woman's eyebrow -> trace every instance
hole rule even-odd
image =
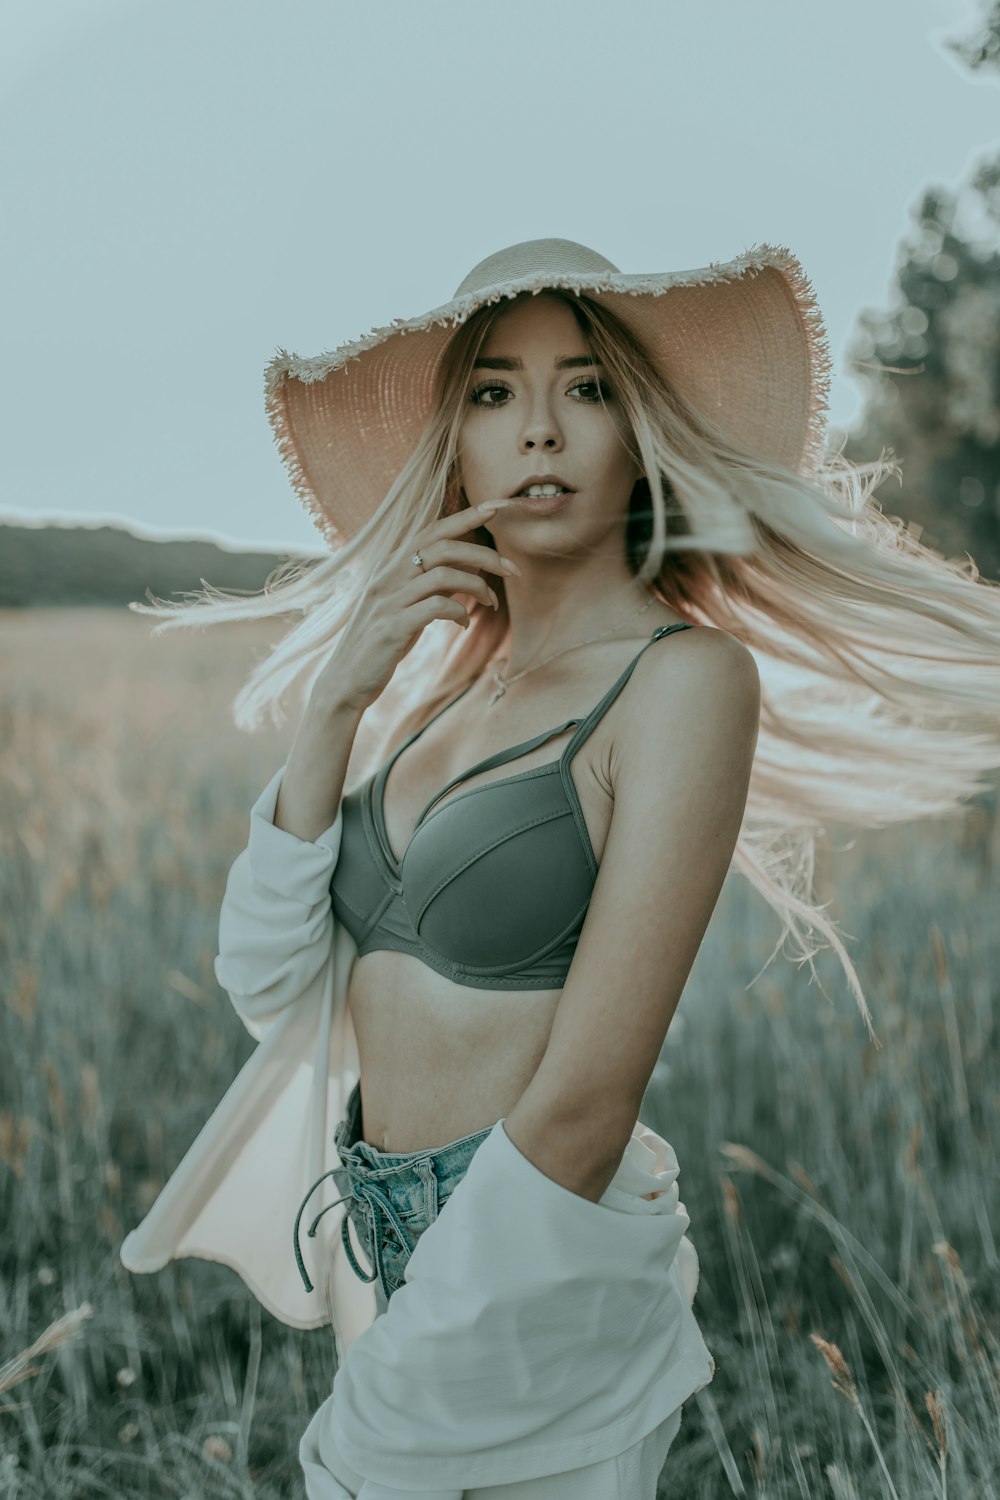
[[[474,364],[474,368],[514,370],[523,369],[523,362],[520,358],[498,357],[478,357]],[[603,363],[588,355],[564,357],[555,361],[555,368],[559,369],[575,367],[596,367],[603,368]]]

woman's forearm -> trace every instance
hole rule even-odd
[[[285,767],[274,815],[274,825],[304,840],[313,841],[333,823],[340,805],[348,764],[363,711],[344,702],[314,691],[296,733]]]

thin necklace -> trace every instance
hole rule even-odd
[[[556,652],[505,680],[496,666],[490,665],[496,690],[487,702],[490,707],[505,694],[507,687],[526,675],[569,651],[608,637],[623,624],[636,616],[630,616],[625,620],[621,620],[601,634],[573,644]],[[656,600],[656,596],[651,593],[649,598],[639,610],[636,615],[644,613]],[[502,656],[499,660],[504,662],[508,659]]]

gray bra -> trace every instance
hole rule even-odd
[[[386,836],[383,803],[385,781],[398,756],[473,686],[472,682],[400,746],[381,769],[342,799],[343,833],[331,885],[333,912],[355,940],[359,956],[382,949],[407,952],[457,983],[476,988],[524,990],[562,988],[589,905],[598,868],[570,768],[572,758],[626,684],[640,656],[654,642],[691,626],[685,622],[658,628],[597,705],[582,721],[573,719],[476,763],[449,782],[423,809],[405,851],[397,861]],[[575,724],[579,726],[557,760],[472,788],[433,811],[440,798],[465,779],[519,757]]]

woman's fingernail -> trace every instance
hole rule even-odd
[[[511,559],[500,556],[499,561],[502,567],[506,570],[519,576],[522,576],[522,571],[516,563]]]
[[[490,588],[488,591],[493,602],[493,606],[495,610],[499,608],[499,599],[495,592]]]
[[[483,504],[478,507],[479,513],[486,515],[494,513],[498,507],[494,504]]]

